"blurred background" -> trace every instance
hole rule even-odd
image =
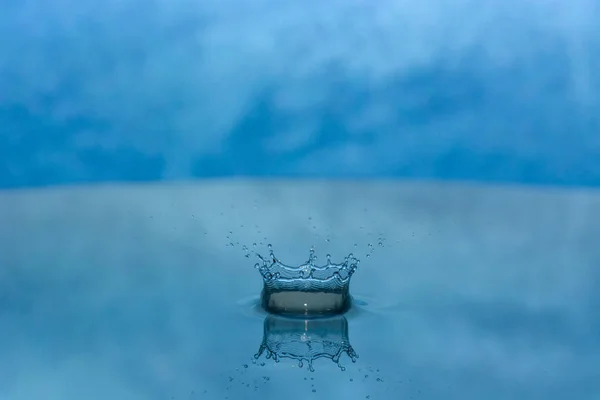
[[[0,0],[0,389],[0,398],[5,400],[328,399],[600,400],[600,91],[600,0]],[[320,260],[340,261],[351,251],[363,261],[350,289],[357,302],[347,317],[350,342],[360,357],[343,372],[332,361],[320,360],[313,375],[294,363],[251,362],[266,332],[257,300],[263,283],[254,267],[254,252],[267,256],[270,243],[283,263],[300,265],[314,245]],[[128,183],[177,181],[183,184],[132,185]]]
[[[11,188],[109,181],[150,181],[232,176],[395,177],[563,185],[600,185],[600,4],[594,0],[487,0],[377,0],[280,1],[270,0],[105,0],[0,0],[0,188]]]

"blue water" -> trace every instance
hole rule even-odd
[[[599,333],[600,195],[597,191],[484,187],[443,184],[297,182],[207,182],[182,185],[114,186],[0,192],[0,353],[0,398],[10,400],[141,399],[351,399],[441,398],[479,400],[548,399],[599,399],[600,338]],[[349,288],[357,301],[347,315],[347,336],[342,321],[310,331],[302,325],[264,328],[266,315],[257,307],[263,279],[243,248],[255,242],[258,251],[268,254],[267,244],[272,243],[279,260],[295,266],[305,262],[311,245],[321,260],[329,252],[335,260],[351,251],[362,260]],[[326,355],[350,345],[358,357],[354,364],[346,353],[339,360],[345,371],[326,356],[313,361],[314,373],[292,356],[321,352]],[[279,355],[279,364],[263,355],[255,360],[262,342]],[[305,330],[315,343],[312,352],[301,345]]]
[[[596,0],[553,1],[518,0],[342,0],[293,2],[288,0],[106,0],[0,0],[0,339],[0,400],[328,399],[595,400],[600,399],[600,191],[600,3]],[[345,316],[320,325],[271,319],[258,307],[263,280],[247,249],[266,255],[270,243],[283,265],[302,266],[313,247],[320,261],[354,255],[361,260],[350,287],[355,304]]]
[[[475,0],[381,1],[279,2],[267,0],[194,2],[189,0],[142,2],[136,0],[97,2],[68,0],[32,3],[2,0],[0,35],[11,38],[0,43],[0,187],[9,188],[86,182],[166,180],[233,176],[393,177],[600,186],[600,77],[599,5],[595,0],[576,0],[568,2],[507,1],[491,0],[482,5]]]

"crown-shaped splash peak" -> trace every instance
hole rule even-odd
[[[350,307],[350,300],[349,289],[351,277],[358,268],[359,260],[352,254],[347,255],[341,263],[332,263],[330,254],[326,254],[326,262],[323,266],[316,263],[317,257],[313,248],[310,249],[309,257],[306,262],[297,266],[286,265],[275,256],[271,245],[269,245],[269,257],[258,255],[260,262],[256,263],[255,267],[260,273],[263,279],[262,304],[266,310],[273,313],[308,316],[331,315],[345,312]]]

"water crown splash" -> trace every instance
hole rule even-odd
[[[350,308],[351,298],[349,291],[351,277],[357,269],[360,261],[351,253],[340,264],[332,263],[330,254],[326,255],[327,261],[322,267],[316,264],[316,257],[313,246],[310,250],[309,258],[305,263],[295,267],[284,264],[277,259],[269,243],[269,258],[257,254],[261,262],[255,264],[263,279],[263,289],[261,295],[261,304],[266,311],[277,314],[307,317],[335,315],[344,313]]]

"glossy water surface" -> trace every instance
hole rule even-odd
[[[84,187],[0,192],[0,398],[9,400],[142,399],[440,399],[597,399],[600,395],[600,316],[598,311],[600,283],[600,193],[589,191],[439,184],[238,181],[182,185]],[[341,319],[322,326],[268,319],[257,304],[263,281],[243,249],[254,245],[262,252],[270,242],[281,259],[293,265],[304,262],[311,245],[320,256],[330,253],[335,260],[352,252],[363,261],[350,286],[357,305]],[[267,344],[280,362],[256,353]],[[318,354],[326,355],[312,360],[313,373],[305,360]],[[348,345],[358,357],[353,364]]]

